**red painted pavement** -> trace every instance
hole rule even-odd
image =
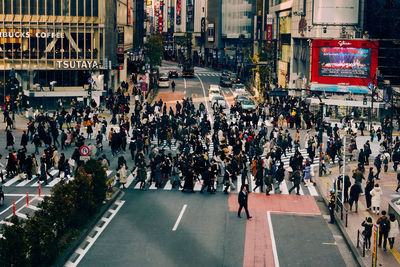
[[[313,196],[282,195],[276,194],[277,195],[266,196],[262,194],[250,194],[248,204],[250,215],[254,218],[247,220],[246,229],[246,234],[244,254],[243,267],[249,267],[274,266],[274,259],[272,247],[271,235],[269,229],[269,224],[267,214],[267,210],[275,213],[286,212],[298,213],[299,215],[306,214],[321,214]],[[228,200],[229,210],[233,212],[237,212],[239,205],[238,206],[237,194],[231,194]]]

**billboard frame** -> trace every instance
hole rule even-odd
[[[358,10],[357,19],[357,23],[315,23],[314,16],[314,9],[315,1],[317,0],[313,0],[312,3],[312,25],[316,25],[331,26],[356,26],[360,24],[360,20],[361,10],[360,12],[361,6],[361,0],[358,0]]]

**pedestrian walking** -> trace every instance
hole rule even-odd
[[[372,197],[372,203],[371,201],[373,213],[377,213],[378,216],[379,214],[380,204],[381,200],[381,196],[383,193],[380,187],[379,188],[379,184],[375,184],[373,189],[370,193]]]
[[[390,225],[390,229],[388,235],[388,239],[390,247],[390,249],[393,249],[394,241],[395,243],[395,238],[399,233],[399,224],[395,217],[395,215],[391,213],[392,214],[389,214]]]
[[[365,196],[367,208],[366,210],[368,211],[371,210],[372,201],[372,197],[371,192],[374,188],[374,180],[371,180],[369,179],[365,188]]]
[[[360,186],[356,183],[355,183],[351,186],[350,191],[350,200],[349,198],[350,211],[352,211],[353,203],[355,203],[355,211],[357,214],[358,210],[358,204],[359,196],[361,192],[360,190]]]
[[[290,195],[291,191],[292,191],[296,188],[297,189],[297,193],[295,194],[300,195],[299,190],[300,190],[300,186],[301,178],[300,172],[297,168],[292,175],[292,179],[293,185],[291,189],[290,187],[289,193]]]
[[[119,182],[122,186],[124,189],[125,187],[126,182],[127,184],[127,167],[124,162],[123,164],[122,162],[122,166],[121,164],[119,171],[118,169],[119,178]]]
[[[329,211],[330,215],[330,223],[333,224],[334,224],[335,220],[334,216],[334,212],[336,204],[336,200],[335,191],[332,189],[330,192],[330,196],[328,206]]]
[[[378,218],[377,222],[376,222],[379,227],[379,240],[378,247],[381,247],[382,245],[382,240],[383,242],[383,248],[386,252],[387,240],[390,229],[391,224],[389,219],[386,215],[386,211],[384,209],[382,212],[382,216]]]
[[[362,232],[362,234],[364,238],[365,244],[365,248],[366,250],[370,250],[371,246],[371,242],[372,230],[373,226],[372,219],[371,217],[367,217],[362,223],[361,225],[365,228],[364,229]]]
[[[381,171],[382,163],[381,159],[381,155],[379,153],[379,155],[375,157],[374,164],[377,170],[377,172],[375,176],[376,179],[379,180],[380,180],[379,175]]]
[[[246,185],[242,185],[241,188],[241,190],[238,195],[238,200],[239,206],[238,213],[238,217],[241,218],[241,216],[240,214],[242,209],[244,208],[246,213],[247,219],[251,219],[253,217],[251,216],[250,215],[248,209],[248,196],[247,187]]]

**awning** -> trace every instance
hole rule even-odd
[[[371,94],[371,92],[367,86],[361,86],[347,85],[327,84],[311,84],[310,89],[312,91],[326,92],[335,93],[344,93],[363,94]]]

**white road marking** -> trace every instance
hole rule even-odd
[[[202,187],[202,184],[200,182],[196,181],[194,187],[193,191],[194,190],[195,191],[200,191]]]
[[[203,82],[202,81],[199,75],[196,74],[196,75],[199,80],[200,81],[204,96],[204,100],[208,115],[208,116],[210,120],[211,116],[208,104],[207,97]]]
[[[186,80],[187,79],[183,78],[184,82],[184,86],[186,90],[187,87]]]
[[[22,178],[21,180],[19,176],[18,178],[18,174],[17,176],[13,178],[4,184],[3,186],[9,186],[16,182],[17,181],[22,180]]]
[[[172,227],[172,231],[176,231],[179,224],[186,209],[187,205],[188,204],[184,204],[182,209],[173,228]]]
[[[134,177],[132,173],[128,176],[127,181],[126,185],[125,183],[125,188],[128,188],[132,183],[134,179]],[[122,188],[122,185],[119,187]]]
[[[172,185],[169,180],[168,180],[165,185],[164,188],[164,190],[171,190],[172,189]]]
[[[35,175],[33,175],[31,180],[26,179],[26,180],[22,182],[15,186],[20,187],[25,186],[27,184],[31,182],[36,179],[37,176]]]
[[[312,196],[318,196],[318,194],[315,187],[313,186],[315,185],[309,185],[308,188],[309,191]]]
[[[63,266],[69,267],[73,267],[77,266],[82,259],[86,254],[107,226],[115,216],[120,209],[124,205],[125,201],[116,201],[115,204],[117,204],[117,208],[114,210],[110,208],[110,209],[107,211],[111,213],[111,215],[108,219],[110,220],[106,221],[103,222],[105,222],[102,228],[95,227],[94,229],[98,230],[97,231],[96,235],[93,237],[87,236],[85,241],[89,242],[85,249],[80,248],[76,249],[75,253],[76,253],[80,256],[73,262],[70,261],[72,260],[68,260],[66,264]]]
[[[11,205],[1,212],[0,213],[1,216],[3,214],[13,207],[13,204],[11,204]],[[20,197],[15,203],[16,205],[18,203],[26,197],[24,196]],[[5,196],[7,196],[6,194]]]
[[[275,267],[279,267],[279,260],[278,258],[276,244],[273,229],[270,213],[270,211],[267,211],[268,222],[269,226],[270,233],[272,246],[274,258]]]

